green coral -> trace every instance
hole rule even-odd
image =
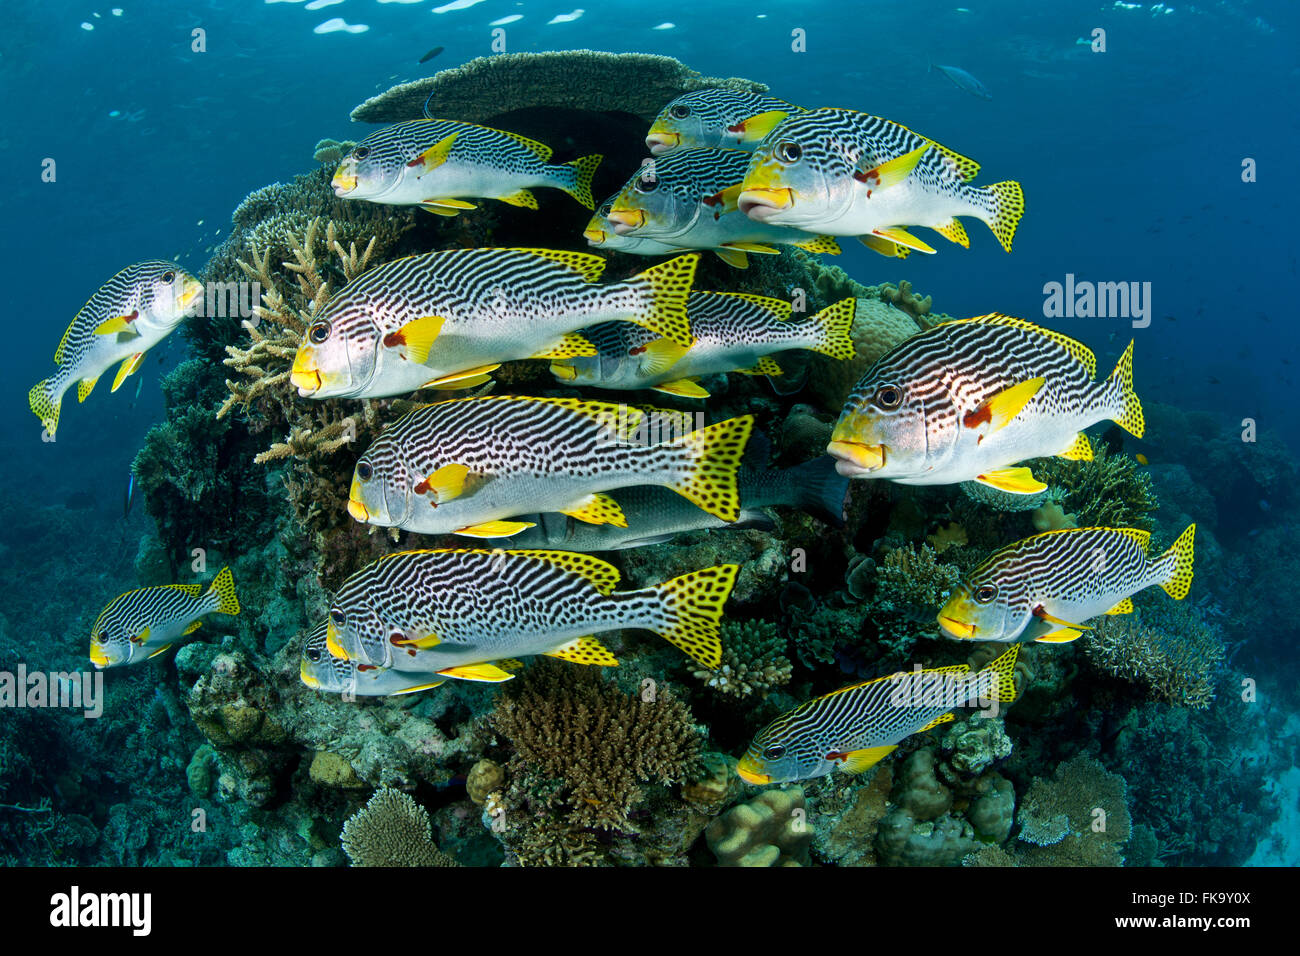
[[[1158,502],[1149,477],[1134,458],[1113,453],[1105,442],[1093,442],[1093,461],[1074,461],[1058,458],[1038,460],[1031,467],[1036,478],[1052,487],[1052,498],[1063,512],[1074,515],[1078,527],[1126,527],[1151,530]]]

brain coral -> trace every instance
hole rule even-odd
[[[817,355],[812,362],[808,388],[822,408],[839,411],[853,385],[887,351],[920,331],[916,321],[905,312],[875,297],[858,297],[851,334],[857,349],[857,356],[849,360],[836,360]]]
[[[736,806],[710,823],[705,832],[706,842],[723,867],[745,867],[798,866],[807,862],[807,850],[812,838],[812,827],[807,823],[803,790],[798,787],[765,791],[750,801]]]

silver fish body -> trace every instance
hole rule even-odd
[[[705,88],[680,95],[664,107],[653,122],[646,139],[646,146],[655,157],[679,148],[700,147],[727,147],[753,149],[780,118],[792,113],[802,112],[802,108],[763,93],[715,88]]]
[[[206,590],[199,584],[155,586],[125,592],[106,605],[92,627],[89,658],[98,669],[137,663],[158,655],[182,638],[194,632],[209,613],[236,615],[240,610],[229,568],[223,568]]]

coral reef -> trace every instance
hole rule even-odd
[[[1054,490],[1052,496],[1062,516],[1072,515],[1077,527],[1130,527],[1151,531],[1157,504],[1150,478],[1134,458],[1112,452],[1106,442],[1092,442],[1093,461],[1072,461],[1058,458],[1037,460],[1030,463],[1035,476]]]
[[[429,814],[408,795],[392,788],[382,788],[374,793],[366,805],[346,821],[341,832],[341,845],[354,866],[370,867],[459,866],[457,862],[442,852],[433,840]]]
[[[753,620],[744,622],[724,621],[722,628],[723,657],[722,664],[715,670],[696,668],[693,672],[694,676],[719,693],[742,697],[756,693],[763,698],[773,689],[789,682],[792,674],[792,664],[784,654],[787,642],[778,625],[770,621]]]
[[[1077,866],[1123,866],[1123,845],[1130,837],[1131,825],[1127,799],[1127,786],[1123,777],[1108,771],[1093,758],[1080,755],[1059,765],[1052,778],[1037,778],[1028,789],[1017,814],[1021,842],[1028,845],[1018,853],[1022,865]]]
[[[706,842],[722,867],[805,866],[812,835],[806,816],[804,793],[801,787],[792,788],[767,790],[747,803],[739,804],[711,822],[705,831]]]

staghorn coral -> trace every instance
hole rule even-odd
[[[344,823],[341,835],[341,845],[354,866],[367,867],[402,866],[459,866],[456,861],[442,852],[433,841],[429,814],[406,793],[385,787],[376,791],[365,805]]]
[[[804,792],[800,787],[766,790],[749,802],[737,805],[710,823],[705,831],[706,842],[722,867],[739,867],[801,866],[806,864],[808,848],[812,838],[812,830],[806,819]]]
[[[975,481],[962,482],[959,487],[966,496],[975,501],[997,511],[1014,512],[1033,511],[1050,502],[1051,489],[1028,495],[1004,491]]]
[[[1111,615],[1097,619],[1094,630],[1085,632],[1083,644],[1089,661],[1106,673],[1145,686],[1152,699],[1196,709],[1206,709],[1215,698],[1214,685],[1225,660],[1225,648],[1219,633],[1207,623],[1198,608],[1188,602],[1162,601],[1157,594],[1130,615]]]
[[[723,656],[721,665],[715,671],[698,667],[692,670],[693,675],[718,693],[742,697],[755,693],[764,698],[773,689],[789,682],[792,674],[792,664],[784,654],[787,642],[778,625],[766,620],[737,621],[725,620],[722,625]]]
[[[1016,819],[1021,828],[1020,841],[1029,846],[1020,849],[1018,854],[1021,864],[1055,866],[1123,866],[1122,848],[1131,833],[1127,784],[1122,776],[1108,771],[1093,757],[1078,755],[1058,765],[1052,778],[1036,778],[1022,800]]]
[[[1094,457],[1092,461],[1071,461],[1059,458],[1039,459],[1031,464],[1034,476],[1054,489],[1052,496],[1063,514],[1073,515],[1079,527],[1128,527],[1151,530],[1153,526],[1153,515],[1158,505],[1149,477],[1132,457],[1112,453],[1104,442],[1092,442]]]

